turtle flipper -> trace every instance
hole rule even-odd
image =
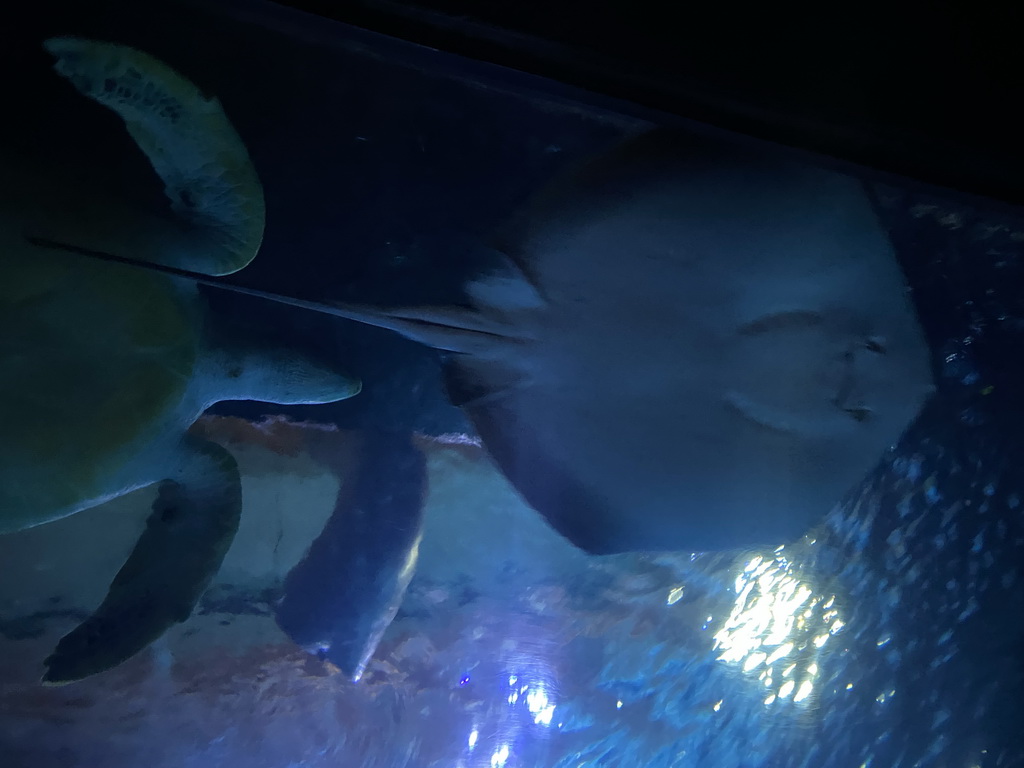
[[[191,82],[154,57],[126,46],[72,37],[54,37],[45,42],[46,49],[57,58],[55,69],[72,83],[80,93],[117,112],[163,182],[178,221],[167,222],[104,200],[109,209],[96,216],[81,216],[32,226],[28,234],[84,247],[120,251],[152,261],[214,275],[231,273],[247,265],[258,251],[264,231],[265,209],[263,190],[246,148],[216,98],[206,96]]]
[[[186,620],[221,564],[236,533],[241,511],[241,483],[235,459],[219,445],[189,435],[183,439],[181,468],[174,478],[163,482],[144,531],[124,565],[114,579],[103,602],[91,616],[60,640],[54,652],[46,659],[47,670],[42,682],[53,685],[68,683],[117,666],[156,640],[173,624]]]
[[[411,433],[362,430],[356,454],[359,458],[351,479],[340,488],[331,518],[299,564],[286,577],[283,597],[274,614],[280,628],[300,645],[337,665],[350,680],[357,681],[362,677],[379,644],[398,612],[416,568],[424,526],[424,502],[428,485],[426,456],[413,442]],[[336,471],[349,471],[338,466]]]
[[[357,395],[361,390],[361,380],[349,374],[331,357],[307,352],[293,344],[283,344],[263,341],[258,345],[253,345],[251,332],[220,317],[209,317],[205,328],[206,354],[203,361],[213,369],[205,378],[218,386],[204,398],[203,407],[224,400],[249,400],[281,404],[320,404],[337,402]]]

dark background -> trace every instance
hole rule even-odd
[[[858,6],[789,7],[775,3],[672,3],[659,0],[580,0],[489,2],[465,0],[288,0],[283,4],[445,50],[539,74],[641,105],[885,170],[1022,204],[1024,159],[1016,126],[1024,59],[1017,33],[1022,15],[1008,5],[892,3],[884,7]]]

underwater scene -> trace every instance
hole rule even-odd
[[[666,118],[562,85],[267,4],[239,2],[39,3],[1,28],[6,103],[0,145],[0,768],[1014,768],[1024,765],[1024,214],[1018,209]]]

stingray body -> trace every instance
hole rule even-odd
[[[659,132],[640,138],[551,185],[509,225],[499,242],[508,259],[506,270],[469,283],[472,310],[407,311],[370,319],[454,353],[447,364],[450,395],[470,416],[492,456],[523,496],[569,539],[592,553],[658,549],[721,549],[756,543],[780,543],[801,535],[852,487],[902,434],[933,388],[929,353],[890,244],[858,180],[820,169],[790,164],[714,141]]]
[[[711,139],[658,131],[631,141],[550,184],[498,234],[505,266],[467,283],[470,307],[381,308],[285,301],[386,328],[449,352],[447,379],[451,400],[465,409],[497,464],[528,502],[573,543],[594,554],[636,550],[707,550],[788,541],[807,531],[870,469],[910,424],[933,389],[929,352],[893,251],[859,180]]]
[[[710,140],[659,132],[638,139],[549,186],[510,226],[499,244],[509,260],[507,271],[469,284],[474,311],[450,316],[446,324],[472,329],[470,337],[439,327],[397,329],[462,353],[449,361],[449,387],[455,401],[463,405],[495,459],[523,496],[570,540],[593,553],[651,549],[712,549],[785,541],[801,534],[865,474],[914,418],[932,386],[928,352],[890,245],[858,181],[823,170],[793,165]],[[413,322],[434,316],[408,313]]]

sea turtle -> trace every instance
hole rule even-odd
[[[334,402],[358,393],[359,381],[294,349],[270,347],[235,334],[209,309],[194,282],[95,260],[38,245],[24,235],[51,236],[86,247],[104,248],[208,274],[226,274],[244,267],[259,250],[264,226],[264,196],[248,152],[218,103],[156,58],[126,46],[64,36],[45,41],[45,48],[57,58],[56,68],[79,92],[117,112],[163,182],[175,216],[148,215],[132,200],[70,189],[67,173],[45,178],[38,163],[27,164],[10,151],[0,155],[0,257],[4,278],[0,286],[0,420],[5,434],[0,449],[0,533],[20,530],[65,517],[141,487],[163,481],[146,528],[97,611],[62,640],[48,660],[44,683],[70,682],[117,665],[154,641],[172,624],[186,619],[223,559],[237,528],[242,503],[239,471],[233,457],[221,446],[186,433],[207,406],[222,400],[249,399],[285,404]]]

